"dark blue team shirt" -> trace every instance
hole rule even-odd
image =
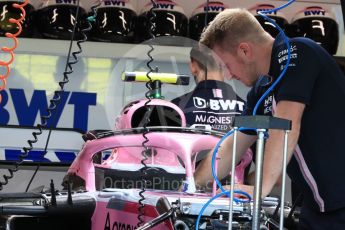
[[[345,206],[345,181],[343,177],[345,173],[345,151],[343,147],[345,140],[345,77],[332,57],[321,46],[306,38],[291,38],[290,42],[291,60],[289,67],[284,77],[271,94],[269,94],[261,104],[257,113],[261,115],[271,115],[273,97],[277,103],[283,100],[302,103],[306,105],[301,122],[301,127],[297,150],[294,154],[287,168],[289,176],[303,189],[306,205],[322,212],[335,210]],[[244,114],[251,115],[257,101],[270,85],[270,77],[274,82],[280,74],[287,60],[287,50],[283,38],[279,35],[273,46],[269,76],[260,78],[247,96],[247,105]]]
[[[231,130],[234,116],[239,115],[244,111],[245,105],[244,100],[237,96],[235,92],[231,86],[225,82],[213,80],[200,81],[193,91],[172,100],[172,102],[182,109],[186,117],[187,126],[207,128],[217,131],[226,133]]]

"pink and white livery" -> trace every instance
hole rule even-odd
[[[134,101],[125,106],[117,120],[115,130],[111,131],[91,131],[83,136],[85,143],[77,157],[70,167],[64,181],[65,191],[60,192],[55,190],[52,182],[50,191],[37,193],[9,195],[0,195],[0,213],[9,229],[21,229],[18,225],[31,229],[79,229],[103,230],[128,229],[227,229],[229,202],[228,197],[220,198],[211,203],[204,211],[199,226],[195,226],[197,217],[205,203],[216,194],[214,189],[213,193],[196,190],[193,174],[199,159],[197,155],[210,151],[220,139],[223,134],[211,131],[187,128],[185,117],[181,109],[172,103],[161,99],[151,99],[149,103],[145,100]],[[234,203],[233,229],[251,229],[252,202],[240,203]],[[243,181],[243,170],[251,162],[251,154],[247,153],[236,170],[237,182]],[[278,199],[270,198],[264,201],[263,207],[268,207],[273,212],[278,203]],[[142,157],[145,148],[146,160]]]

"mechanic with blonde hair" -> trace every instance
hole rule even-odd
[[[345,123],[345,107],[343,103],[345,96],[345,77],[336,63],[326,50],[310,39],[304,38],[291,38],[290,42],[291,60],[287,72],[279,83],[260,105],[257,114],[274,116],[292,121],[292,129],[289,135],[288,150],[288,158],[289,162],[287,170],[290,178],[302,188],[304,197],[300,220],[300,229],[345,229],[345,181],[336,176],[345,175],[345,154],[343,150]],[[218,58],[222,60],[233,78],[237,79],[246,85],[252,87],[247,97],[247,106],[245,110],[245,115],[251,115],[258,100],[270,85],[277,79],[287,62],[288,52],[283,35],[279,34],[275,39],[265,32],[253,15],[243,9],[227,9],[216,16],[201,36],[200,42],[212,49]],[[264,157],[263,182],[262,193],[263,197],[267,196],[282,172],[284,132],[279,130],[269,130],[269,137],[266,142]],[[219,150],[218,176],[220,180],[230,169],[233,138],[231,137],[224,141]],[[196,182],[199,186],[212,179],[211,168],[211,154],[199,165],[195,174]],[[255,133],[249,133],[239,132],[238,138],[237,155],[238,159],[256,139]]]

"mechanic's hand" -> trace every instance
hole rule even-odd
[[[252,197],[253,197],[254,190],[254,186],[241,184],[235,184],[235,190],[240,190],[247,193]],[[227,185],[222,187],[226,190],[230,190],[231,186],[229,185]],[[237,198],[243,198],[244,196],[239,194],[235,194],[233,195]],[[218,188],[217,193],[223,192],[219,189]]]

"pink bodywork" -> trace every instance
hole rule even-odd
[[[152,166],[160,167],[185,172],[186,176],[185,180],[188,185],[187,193],[192,197],[195,190],[194,175],[196,154],[203,150],[211,150],[221,138],[216,136],[183,131],[179,132],[168,132],[163,130],[160,132],[150,132],[145,135],[148,139],[147,147],[157,151],[146,162],[149,167]],[[143,149],[142,144],[145,140],[142,134],[133,134],[115,134],[117,135],[87,141],[78,155],[68,170],[68,174],[75,174],[85,181],[85,188],[90,192],[96,192],[95,169],[95,165],[93,162],[93,156],[97,153],[108,150],[112,151],[108,159],[96,166],[101,168],[114,169],[124,168],[130,171],[132,166],[142,167],[141,163],[142,157],[141,153]],[[114,200],[124,203],[116,206],[124,209],[114,209],[107,207],[111,203],[109,199],[114,199],[118,193],[109,193],[109,195],[102,195],[100,191],[97,196],[97,205],[92,220],[92,230],[104,229],[109,224],[111,230],[116,225],[121,225],[121,229],[135,229],[133,223],[137,223],[138,197],[131,200],[122,197],[126,190],[122,190],[124,191],[120,197]],[[131,103],[125,107],[116,121],[115,130],[131,129],[131,120],[135,111],[145,105],[146,100],[142,100]],[[236,168],[236,183],[243,183],[244,171],[252,159],[252,153],[249,151],[243,155],[240,163]],[[181,118],[181,126],[186,127],[186,119],[181,109],[172,103],[158,99],[152,99],[149,105],[159,105],[169,107],[177,111]],[[155,218],[159,215],[153,202],[147,206],[145,213],[145,221]],[[173,229],[171,222],[167,221],[152,229]],[[152,190],[150,197],[161,197],[169,194],[156,194]],[[202,196],[195,194],[206,201],[210,195]],[[186,193],[179,193],[179,197],[188,196]],[[178,157],[183,161],[184,169],[181,164]],[[213,194],[214,196],[216,191],[214,188]]]
[[[90,191],[95,191],[95,170],[92,158],[97,153],[106,150],[113,150],[109,158],[97,167],[115,169],[119,166],[133,165],[134,164],[141,166],[142,157],[141,153],[143,149],[142,144],[144,139],[142,134],[127,134],[125,135],[117,135],[109,137],[87,141],[68,171],[69,174],[75,174],[84,179],[86,184],[86,189]],[[181,169],[181,165],[177,157],[178,155],[185,165],[186,180],[193,189],[194,183],[194,179],[193,174],[195,170],[195,155],[204,150],[211,150],[221,138],[210,135],[182,132],[151,132],[146,135],[149,141],[146,145],[147,147],[157,149],[157,154],[149,158],[146,162],[149,166],[157,165],[172,168]],[[116,119],[115,130],[132,129],[131,122],[133,115],[137,109],[144,107],[147,100],[140,100],[129,103],[122,111],[121,115]],[[252,159],[252,154],[249,149],[242,157],[240,164],[236,167],[236,183],[243,183],[244,172],[245,168],[249,165]],[[181,126],[185,128],[186,124],[185,115],[181,109],[171,102],[159,99],[152,99],[149,105],[162,106],[169,107],[176,111],[181,117]]]
[[[117,130],[134,128],[131,125],[131,121],[134,113],[135,113],[137,109],[144,107],[147,100],[137,100],[139,101],[134,101],[126,105],[117,119],[116,117],[115,128]],[[147,105],[164,106],[169,107],[176,111],[177,111],[181,118],[181,127],[186,127],[186,120],[185,116],[183,112],[179,107],[172,103],[165,100],[159,99],[151,99],[151,102]]]
[[[106,226],[110,226],[109,230],[110,229],[135,229],[138,222],[138,212],[139,206],[138,201],[129,200],[125,198],[117,198],[115,193],[114,198],[112,198],[105,200],[101,198],[98,202],[94,213],[92,217],[92,230],[102,230],[107,229]],[[145,223],[159,216],[160,215],[157,210],[155,204],[151,203],[146,203],[144,209],[145,215],[142,217]],[[170,220],[167,220],[153,228],[153,230],[170,230],[174,229]],[[150,196],[161,197],[163,194],[151,195],[147,193],[144,195],[148,198]],[[117,225],[117,227],[114,226]]]
[[[192,162],[192,155],[203,150],[212,149],[219,140],[219,138],[212,136],[200,134],[165,132],[153,132],[146,135],[149,140],[146,146],[153,148],[168,150],[163,152],[158,152],[155,158],[162,162],[166,162],[172,166],[180,166],[179,162],[175,160],[178,155],[185,164],[186,174],[186,178],[192,179],[194,170]],[[95,170],[92,158],[95,153],[110,149],[125,147],[136,147],[141,148],[142,142],[145,140],[141,134],[129,134],[125,135],[118,135],[95,140],[87,141],[78,155],[76,159],[72,164],[68,171],[69,175],[74,173],[85,180],[86,189],[89,191],[95,191]],[[128,162],[140,164],[141,156],[135,157],[125,154],[121,158],[124,162]],[[148,162],[152,161],[150,158]]]

